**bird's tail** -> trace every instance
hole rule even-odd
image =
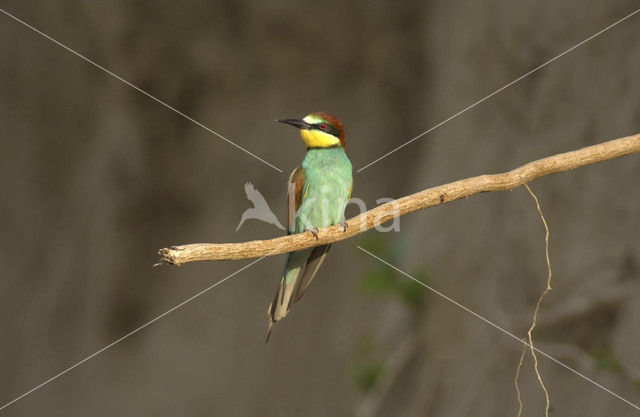
[[[302,296],[311,283],[330,248],[330,245],[323,245],[310,249],[288,253],[287,259],[279,287],[273,300],[268,309],[269,325],[265,342],[267,343],[275,323],[288,315],[292,303],[298,301]]]
[[[266,336],[265,340],[265,344],[267,344],[269,340],[273,327],[273,326],[275,323],[275,321],[271,320],[271,317],[270,319]],[[269,310],[271,310],[271,304],[269,307]]]

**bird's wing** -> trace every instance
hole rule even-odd
[[[289,178],[287,192],[287,200],[286,204],[287,208],[287,216],[286,220],[287,224],[287,230],[290,234],[292,230],[293,221],[296,212],[301,201],[301,195],[306,179],[304,170],[299,164],[292,172]]]
[[[317,272],[330,250],[331,244],[328,244],[315,247],[308,258],[304,267],[296,279],[298,281],[294,297],[292,302],[296,302],[300,299],[311,283]],[[353,184],[351,183],[347,200],[350,200],[352,189]],[[301,200],[304,202],[305,192],[301,191],[303,195]]]
[[[311,283],[317,272],[330,250],[331,244],[328,244],[315,247],[308,258],[305,265],[296,278],[298,282],[293,300],[293,302],[297,302],[302,296]],[[351,182],[347,199],[347,202],[351,197],[353,185],[353,182]],[[303,193],[301,200],[304,201],[305,191],[300,191]]]
[[[315,273],[308,274],[307,269],[316,271],[325,256],[318,256],[317,251],[320,247],[292,252],[288,254],[278,290],[268,310],[269,324],[266,341],[268,341],[274,323],[285,317],[289,312],[291,304],[297,297],[301,281],[305,281],[305,288],[299,292],[301,296],[315,274]],[[289,234],[294,233],[294,219],[299,206],[304,199],[304,193],[306,179],[304,169],[300,165],[294,169],[289,178],[287,192],[287,230]],[[311,261],[312,267],[308,268]]]

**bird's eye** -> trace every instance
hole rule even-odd
[[[319,127],[321,128],[319,129],[325,130],[327,126],[326,123],[320,123]]]

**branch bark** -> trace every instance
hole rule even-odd
[[[395,218],[415,211],[446,203],[482,192],[500,191],[509,190],[540,177],[566,171],[633,153],[640,152],[640,133],[569,152],[558,154],[531,162],[505,173],[478,176],[460,180],[424,190],[378,206],[347,221],[347,230],[343,232],[341,226],[332,226],[318,230],[317,238],[310,233],[301,233],[265,240],[257,240],[239,243],[198,243],[162,248],[158,252],[161,256],[160,264],[182,265],[189,262],[215,260],[234,260],[275,255],[347,239]]]

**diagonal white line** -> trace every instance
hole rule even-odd
[[[116,74],[67,46],[15,16],[0,8],[0,12],[42,36],[71,53],[96,67],[127,85],[181,116],[240,150],[248,154],[274,169],[282,173],[282,170],[261,158],[239,145],[228,139],[219,133],[213,130],[166,103],[162,101],[146,91],[138,87]]]
[[[638,9],[615,22],[584,40],[578,43],[556,56],[550,59],[542,64],[491,93],[485,97],[468,106],[434,126],[418,135],[359,169],[356,171],[359,173],[374,164],[403,148],[427,134],[457,117],[513,85],[532,74],[536,72],[565,55],[600,35],[636,14],[640,11],[640,9]]]
[[[391,268],[448,301],[472,315],[507,335],[530,348],[532,348],[527,341],[519,338],[512,333],[457,302],[449,297],[417,279],[381,258],[377,256],[356,244],[357,248]],[[626,403],[632,407],[640,411],[640,407],[593,380],[534,346],[533,349],[537,352],[596,386],[613,396]]]
[[[6,408],[37,390],[48,384],[98,355],[131,336],[193,300],[219,285],[246,269],[263,260],[270,255],[266,255],[248,264],[224,278],[199,292],[180,303],[158,316],[128,333],[106,346],[76,363],[36,386],[0,407],[0,411]]]

